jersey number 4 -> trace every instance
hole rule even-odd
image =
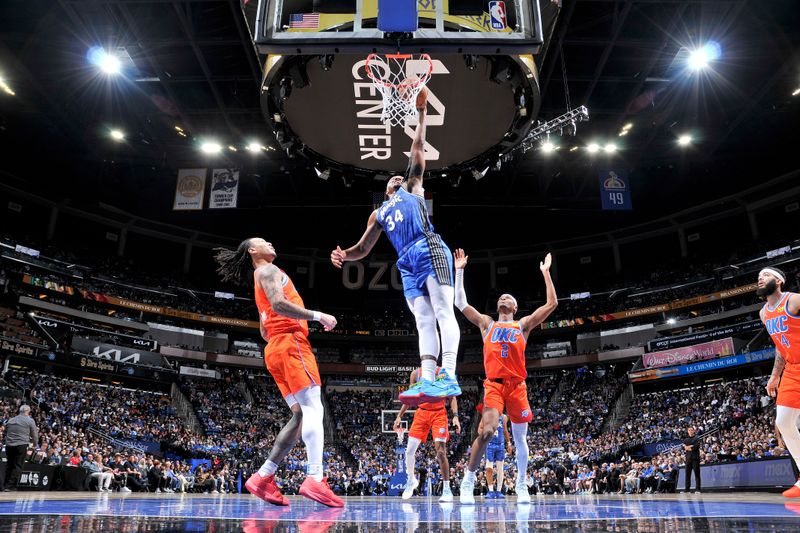
[[[384,218],[385,225],[389,232],[395,230],[395,223],[403,222],[404,218],[400,210],[395,210],[394,214],[390,213]]]
[[[790,348],[790,344],[788,340],[785,335],[781,335],[781,340],[780,338],[781,344],[782,344],[788,348]]]

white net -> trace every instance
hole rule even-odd
[[[428,54],[371,54],[367,57],[366,66],[367,73],[375,86],[382,96],[383,102],[382,121],[393,126],[405,126],[409,120],[417,117],[417,98],[429,80],[433,69],[433,62]]]

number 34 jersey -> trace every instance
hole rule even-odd
[[[401,188],[389,199],[384,202],[377,210],[377,220],[384,230],[399,256],[402,256],[409,247],[421,238],[426,237],[431,237],[434,233],[433,225],[429,221],[427,209],[424,198],[408,192]]]
[[[525,354],[526,340],[519,322],[515,321],[503,322],[495,321],[491,325],[484,339],[484,365],[487,379],[512,379],[525,380],[527,376],[525,361]]]

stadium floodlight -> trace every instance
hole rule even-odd
[[[587,151],[592,154],[596,153],[600,150],[600,146],[596,143],[590,143],[587,147]]]
[[[617,145],[613,143],[607,143],[604,147],[604,152],[608,154],[611,154],[617,151]]]
[[[233,152],[237,152],[238,150],[234,145],[230,145],[229,144],[228,149]]]
[[[555,151],[558,147],[549,140],[548,140],[541,144],[541,150],[545,153],[551,153]]]
[[[98,46],[91,48],[88,53],[88,58],[90,62],[96,66],[103,72],[109,75],[115,75],[120,73],[122,64],[119,58],[115,55]]]
[[[797,88],[791,93],[793,97],[794,96],[800,95],[800,88]]]
[[[118,142],[124,141],[125,137],[125,136],[124,132],[118,129],[112,129],[109,133],[110,137],[114,140]]]
[[[667,324],[669,324],[671,325],[676,323],[676,319],[672,318],[668,318],[670,319],[667,319]]]
[[[200,147],[201,151],[207,154],[218,154],[222,150],[222,146],[218,142],[212,141],[204,141]]]
[[[677,142],[679,146],[687,146],[691,144],[693,140],[692,136],[688,134],[685,134],[678,137]]]
[[[710,63],[719,58],[721,54],[721,48],[719,44],[714,41],[708,41],[705,45],[690,52],[687,62],[689,68],[694,71],[698,71],[708,67]]]
[[[0,77],[0,89],[7,94],[11,96],[15,96],[16,94],[13,90],[8,84],[3,77]]]
[[[250,142],[247,146],[247,150],[251,152],[252,153],[257,153],[263,150],[265,148],[260,143],[256,142]]]
[[[588,109],[584,106],[580,106],[552,120],[539,124],[533,128],[521,143],[507,154],[508,155],[519,150],[525,153],[538,145],[536,141],[543,136],[549,136],[549,134],[555,132],[561,135],[565,134],[574,136],[577,131],[577,123],[581,122],[585,122],[589,120],[589,114]]]

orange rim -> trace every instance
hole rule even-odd
[[[399,84],[396,84],[379,79],[374,76],[370,67],[370,62],[380,58],[379,54],[372,53],[367,56],[365,66],[368,77],[375,83],[388,88],[397,88],[405,83],[405,80]],[[411,84],[405,84],[409,86],[415,87],[421,84],[426,84],[432,73],[433,65],[431,57],[427,54],[420,54],[419,58],[428,62],[428,71],[419,77],[419,80]],[[401,54],[386,54],[385,57],[391,59],[409,59],[414,56],[411,54]]]

